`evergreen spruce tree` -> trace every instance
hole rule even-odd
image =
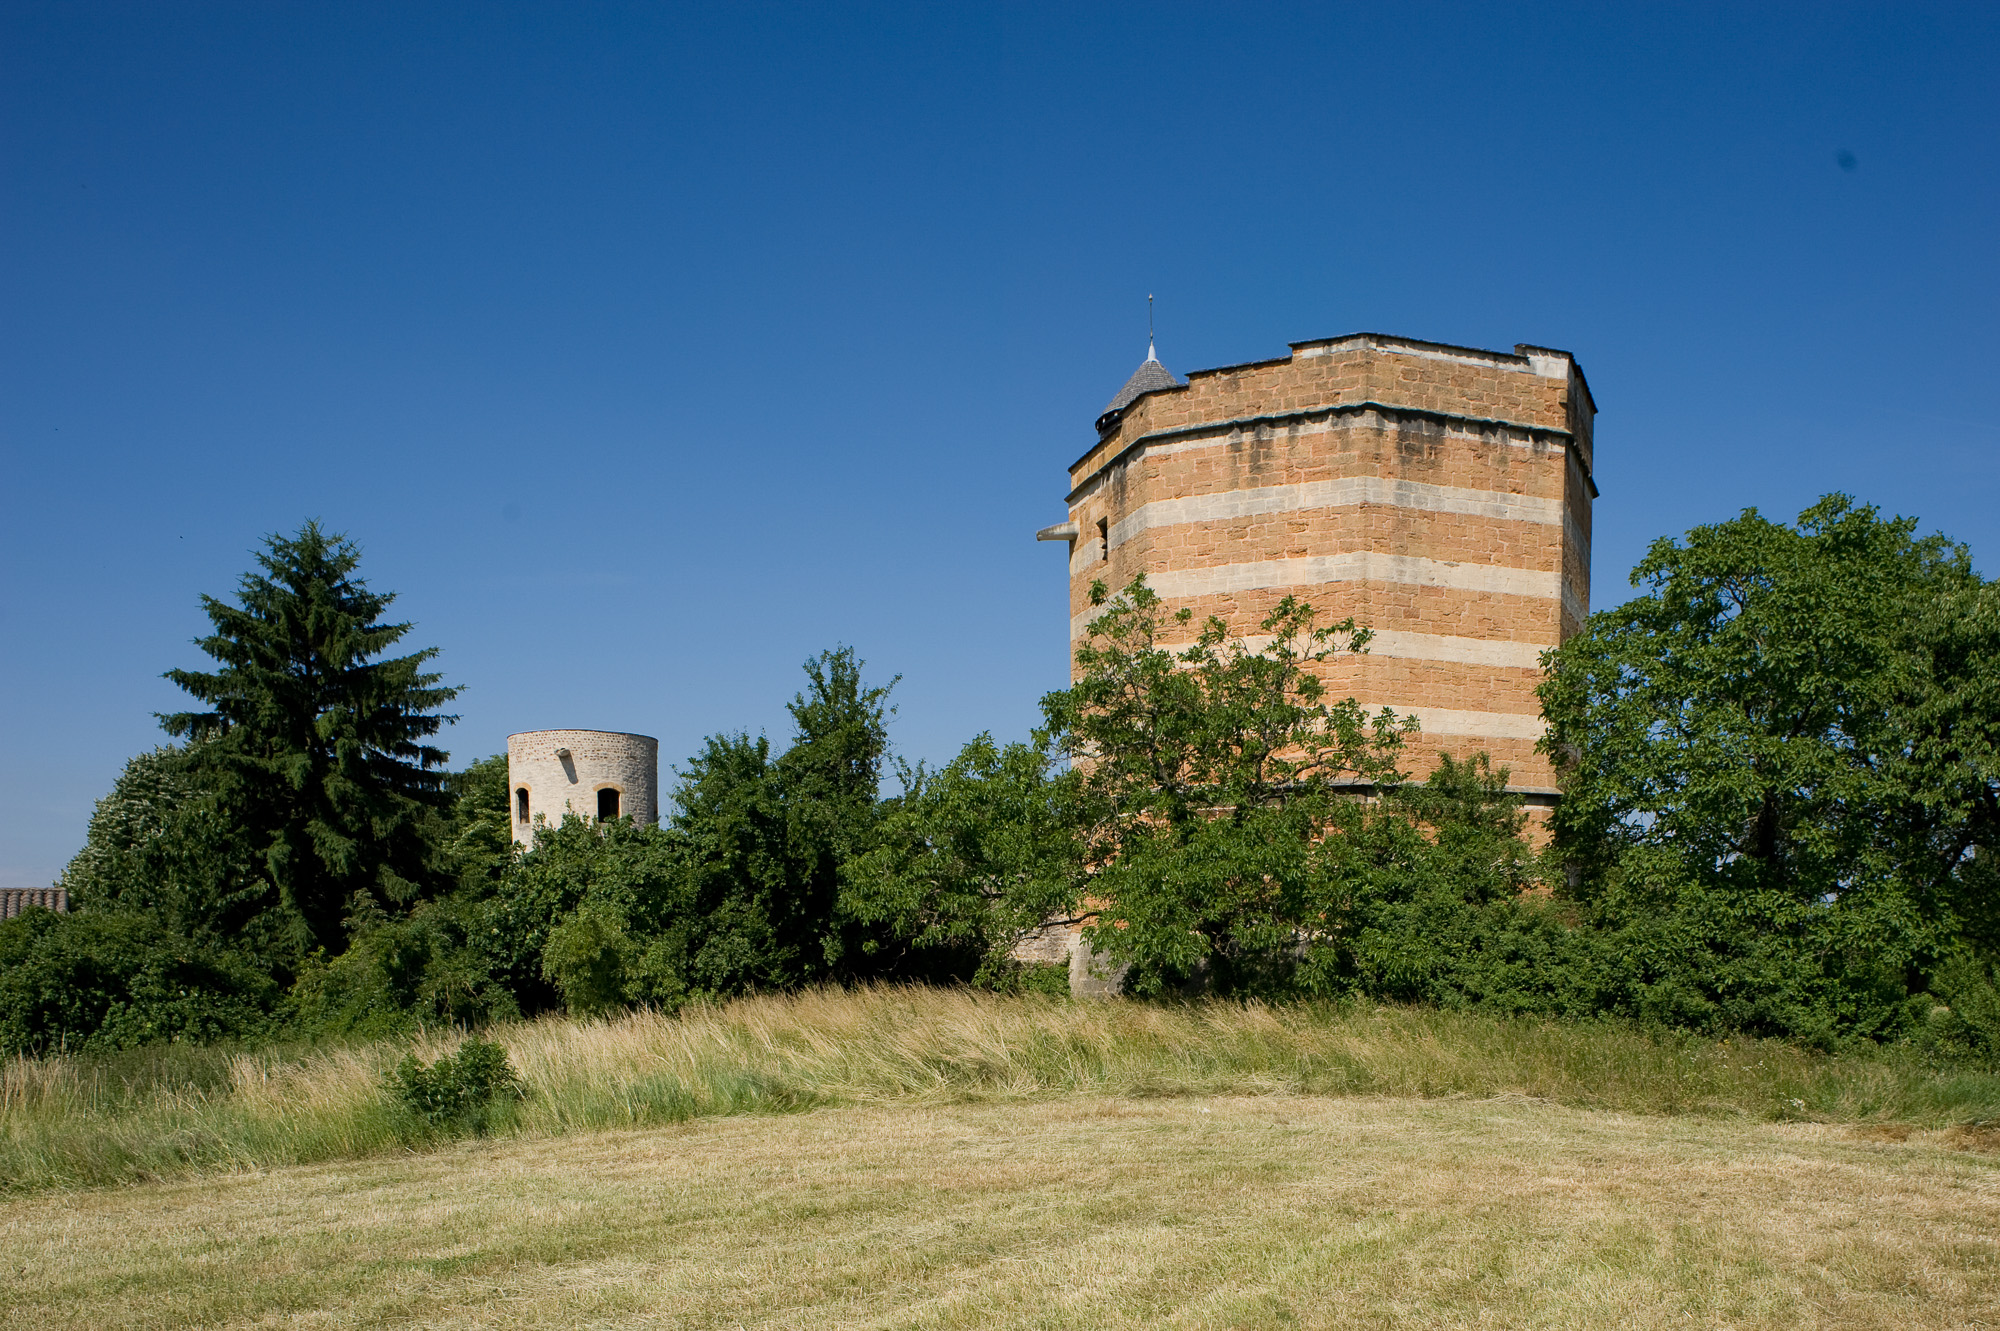
[[[215,631],[195,642],[221,666],[212,672],[171,669],[165,676],[210,708],[160,716],[168,733],[197,741],[189,755],[209,768],[220,803],[248,839],[260,871],[275,888],[299,948],[341,952],[351,925],[415,900],[434,875],[425,828],[429,813],[450,803],[443,770],[448,754],[422,742],[455,718],[436,713],[459,692],[425,667],[436,649],[380,659],[412,626],[381,621],[394,594],[373,592],[355,574],[360,552],[352,542],[309,521],[292,539],[273,535],[239,586],[240,606],[201,598]]]

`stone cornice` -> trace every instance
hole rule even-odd
[[[1560,444],[1577,460],[1594,495],[1597,489],[1570,430],[1504,419],[1480,417],[1385,402],[1373,399],[1185,425],[1148,432],[1122,447],[1068,494],[1066,503],[1075,503],[1094,483],[1136,451],[1148,446],[1194,436],[1288,422],[1369,413],[1413,418],[1483,430],[1512,430]],[[1070,465],[1074,473],[1096,450],[1095,446]]]

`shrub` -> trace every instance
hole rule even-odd
[[[988,956],[971,981],[972,987],[1000,994],[1036,994],[1053,998],[1068,998],[1070,994],[1069,966],[1062,963],[1020,962],[1003,955]]]
[[[610,912],[643,951],[645,939],[697,913],[679,865],[677,837],[660,828],[619,821],[601,825],[570,815],[559,826],[538,828],[533,848],[515,861],[485,906],[485,930],[476,941],[491,953],[490,972],[494,981],[510,991],[524,1014],[547,1011],[567,1001],[557,975],[566,968],[548,966],[552,935],[585,905]]]
[[[490,1128],[496,1106],[518,1099],[522,1089],[502,1046],[474,1037],[465,1038],[455,1056],[446,1054],[427,1067],[411,1055],[404,1058],[391,1075],[391,1089],[398,1103],[433,1131],[483,1134]]]
[[[1996,984],[1995,967],[1990,961],[1962,954],[1947,961],[1932,978],[1930,992],[1924,1004],[1929,1010],[1917,1042],[1933,1055],[1948,1061],[1964,1060],[1990,1067],[2000,1065],[2000,984]]]
[[[0,925],[0,1053],[37,1055],[60,1050],[79,1052],[130,1049],[156,1040],[201,1043],[260,1034],[266,1029],[278,989],[261,969],[238,956],[174,935],[152,918],[122,913],[64,915],[34,908]]]
[[[285,1002],[287,1018],[301,1034],[374,1037],[406,1031],[426,1022],[471,1026],[518,1018],[520,1013],[514,997],[496,973],[494,911],[489,903],[458,896],[420,905],[406,918],[377,923],[358,933],[349,949],[338,957],[309,959]]]
[[[543,975],[561,991],[567,1009],[572,1016],[589,1018],[622,1006],[627,1000],[627,965],[633,948],[621,915],[604,901],[586,901],[551,930],[543,954]]]

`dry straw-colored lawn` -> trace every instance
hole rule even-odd
[[[675,1326],[1139,1327],[1433,1326],[2000,1327],[2000,1075],[1928,1065],[1896,1050],[1827,1057],[1775,1042],[1729,1042],[1419,1009],[1093,1004],[887,988],[771,998],[593,1024],[544,1020],[497,1030],[528,1091],[483,1142],[437,1142],[400,1117],[383,1077],[406,1052],[446,1053],[455,1036],[286,1051],[155,1050],[108,1060],[17,1060],[0,1068],[0,1327]]]
[[[677,1126],[462,1144],[438,1152],[103,1189],[31,1192],[0,1201],[0,1241],[10,1268],[0,1290],[0,1322],[11,1327],[813,1327],[1784,1327],[1944,1328],[2000,1324],[2000,1167],[1953,1135],[1579,1110],[1519,1100],[1423,1100],[1283,1095],[1136,1099],[1078,1095],[1023,1103],[877,1106],[697,1120]]]

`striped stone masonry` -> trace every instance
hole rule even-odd
[[[68,890],[58,887],[42,888],[22,888],[0,889],[0,919],[11,919],[20,915],[24,910],[38,907],[57,912],[68,912]]]
[[[1286,594],[1311,602],[1325,624],[1353,616],[1376,632],[1368,653],[1328,661],[1324,677],[1334,695],[1417,715],[1423,731],[1406,766],[1421,777],[1441,752],[1463,757],[1482,750],[1511,771],[1511,787],[1540,797],[1553,794],[1554,772],[1534,747],[1543,730],[1535,692],[1542,654],[1578,629],[1588,612],[1594,404],[1581,371],[1568,353],[1520,345],[1512,354],[1363,334],[1293,345],[1286,358],[1191,373],[1185,383],[1146,389],[1101,417],[1099,441],[1070,467],[1070,636],[1075,647],[1093,616],[1088,588],[1099,579],[1115,591],[1141,572],[1172,609],[1191,608],[1197,624],[1214,613],[1247,638]]]

